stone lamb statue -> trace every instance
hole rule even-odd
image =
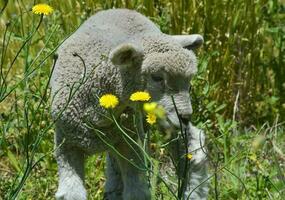
[[[201,35],[178,35],[172,36],[162,33],[157,26],[148,19],[137,12],[125,9],[113,9],[99,12],[90,18],[58,48],[58,56],[51,79],[52,97],[52,114],[55,121],[56,132],[55,139],[55,156],[58,164],[59,176],[59,186],[56,195],[56,199],[73,200],[87,200],[87,194],[84,184],[84,161],[87,156],[104,151],[108,152],[107,160],[106,179],[104,198],[110,200],[147,200],[151,199],[147,177],[145,172],[133,166],[127,161],[116,155],[110,146],[106,145],[106,141],[125,157],[139,165],[143,165],[132,149],[119,137],[118,131],[111,122],[103,115],[109,113],[98,104],[98,96],[108,93],[114,94],[120,98],[120,104],[113,110],[118,118],[122,113],[132,112],[128,109],[130,95],[134,92],[140,90],[148,91],[152,95],[152,100],[163,106],[166,112],[166,120],[161,121],[158,126],[164,129],[172,129],[178,133],[181,121],[189,136],[188,149],[193,155],[187,174],[189,181],[185,186],[183,192],[183,199],[206,199],[208,191],[207,185],[203,183],[207,177],[206,168],[206,156],[203,150],[204,136],[202,132],[191,125],[189,121],[192,110],[189,93],[190,79],[197,70],[197,61],[192,49],[199,46],[204,42]],[[103,142],[89,125],[90,123],[96,128],[104,132],[105,143]],[[172,95],[176,104],[178,115],[174,107]]]

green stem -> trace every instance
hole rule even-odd
[[[123,133],[125,137],[129,139],[133,144],[139,148],[149,162],[151,163],[151,159],[150,158],[143,148],[135,141],[134,140],[134,139],[129,136],[122,128],[118,123],[113,114],[111,115],[114,122],[116,126],[119,130],[119,132],[120,130],[122,134]]]
[[[43,15],[41,15],[40,20],[35,30],[29,35],[20,48],[16,54],[16,55],[12,61],[5,76],[3,77],[3,81],[5,82],[9,73],[18,57],[21,52],[26,45],[32,38],[39,28],[41,23],[42,23]]]

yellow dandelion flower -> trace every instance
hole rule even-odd
[[[156,115],[157,117],[162,119],[165,118],[165,112],[164,108],[160,105],[159,106],[156,102],[152,102],[150,103],[144,103],[144,104],[143,108],[146,113],[151,113]]]
[[[133,101],[148,101],[151,97],[149,93],[147,92],[141,91],[139,91],[134,93],[130,96],[130,100]]]
[[[146,120],[149,124],[154,125],[152,124],[156,123],[156,119],[157,119],[156,115],[151,113],[148,113],[147,115],[147,119]]]
[[[157,103],[156,102],[153,102],[149,103],[144,103],[144,104],[143,108],[145,112],[149,113],[153,113],[157,107]]]
[[[187,154],[187,159],[190,160],[193,158],[193,155],[190,153]]]
[[[34,6],[33,5],[32,11],[34,14],[38,14],[49,15],[53,12],[53,8],[50,6],[46,4],[38,4]]]
[[[100,96],[99,102],[101,106],[108,109],[109,108],[114,108],[119,104],[119,100],[118,99],[115,95],[110,94],[107,94],[103,95],[101,98]]]
[[[155,110],[155,112],[156,116],[160,118],[161,119],[165,118],[165,112],[164,108],[160,105],[159,104]]]

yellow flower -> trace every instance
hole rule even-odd
[[[193,157],[194,156],[190,153],[187,154],[187,159],[191,160]]]
[[[156,119],[157,119],[156,115],[151,113],[148,113],[147,115],[147,119],[146,120],[149,124],[154,125],[152,124],[156,123]]]
[[[38,14],[49,15],[53,12],[53,8],[50,6],[46,4],[38,4],[34,6],[33,5],[32,11],[34,14]]]
[[[149,93],[147,92],[141,91],[139,91],[134,93],[130,96],[130,100],[133,101],[148,101],[151,97]]]
[[[101,98],[100,96],[99,102],[101,106],[108,109],[109,108],[114,108],[118,105],[119,101],[117,97],[114,95],[110,94],[107,94],[103,95]]]
[[[165,112],[164,108],[160,105],[159,106],[156,102],[152,102],[150,103],[144,103],[144,106],[143,107],[145,112],[155,114],[158,118],[162,118],[161,119],[165,117]]]
[[[144,103],[144,106],[143,107],[145,112],[150,113],[154,112],[157,107],[157,103],[156,102],[153,102],[149,103]]]

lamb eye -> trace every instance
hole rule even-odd
[[[163,77],[158,75],[151,75],[152,80],[156,82],[160,82],[163,81]]]

